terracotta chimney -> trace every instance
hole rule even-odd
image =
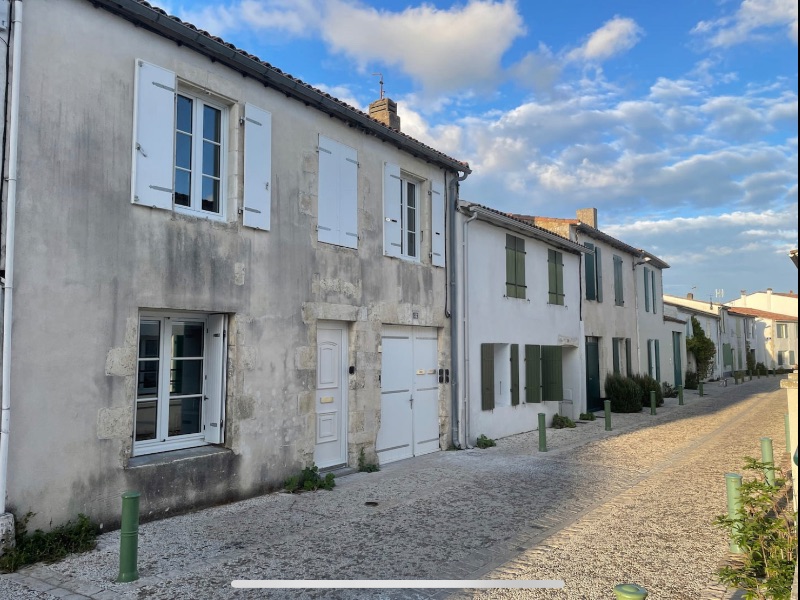
[[[582,222],[596,229],[598,228],[597,212],[597,208],[585,208],[583,209],[578,209],[576,212],[577,219]]]
[[[369,106],[369,115],[392,129],[400,132],[400,118],[397,113],[397,103],[388,98],[382,98],[373,102]]]
[[[687,299],[692,300],[694,299],[694,296],[692,292],[688,292],[690,293],[687,293]]]

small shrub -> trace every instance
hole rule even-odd
[[[320,476],[317,466],[313,464],[309,467],[304,468],[300,474],[287,478],[284,485],[285,489],[290,493],[298,493],[304,491],[315,491],[319,489],[331,490],[335,485],[335,477],[333,473],[327,473],[324,477]]]
[[[641,390],[641,400],[642,406],[650,407],[650,393],[651,391],[655,392],[656,398],[656,406],[662,406],[664,402],[663,397],[661,384],[654,378],[647,374],[640,374],[630,376]]]
[[[569,428],[575,428],[576,424],[569,417],[565,417],[558,414],[553,416],[552,422],[552,426],[554,429]]]
[[[674,387],[667,382],[662,382],[662,394],[663,398],[674,398],[678,396],[678,391],[676,387]]]
[[[34,513],[29,512],[23,517],[15,520],[15,547],[6,549],[0,558],[0,572],[13,572],[23,566],[40,562],[55,562],[73,553],[84,552],[94,549],[96,545],[96,539],[100,532],[99,526],[83,514],[79,514],[75,523],[70,521],[47,532],[37,529],[31,535],[27,531],[27,525]]]
[[[745,457],[745,469],[755,473],[755,477],[743,481],[740,489],[741,497],[741,506],[735,518],[723,514],[714,519],[714,524],[728,531],[731,538],[742,551],[736,562],[723,567],[718,573],[721,583],[743,590],[747,600],[789,600],[797,555],[796,513],[791,514],[788,506],[791,502],[789,487],[784,479],[776,478],[774,487],[766,481],[765,469],[771,466],[750,457]]]
[[[359,454],[358,463],[358,472],[376,472],[380,470],[380,468],[377,464],[373,463],[369,463],[366,461],[364,448],[362,447]]]
[[[476,440],[476,446],[481,449],[485,449],[491,447],[496,446],[496,442],[492,439],[487,437],[482,433]]]
[[[768,374],[767,373],[767,369],[763,362],[759,362],[757,363],[756,364],[756,370],[757,374],[764,375]]]
[[[596,420],[596,416],[592,413],[581,413],[579,416],[579,420],[592,421]]]
[[[696,372],[687,370],[684,375],[684,389],[689,390],[697,390],[699,385],[700,379]]]
[[[611,411],[617,413],[631,413],[642,411],[641,391],[638,385],[631,378],[625,377],[619,374],[609,374],[606,379],[604,386],[607,398],[610,398]]]

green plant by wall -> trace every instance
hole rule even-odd
[[[610,401],[611,411],[617,413],[630,413],[639,412],[643,409],[641,400],[642,394],[641,390],[637,384],[630,378],[617,374],[609,374],[606,379],[604,385],[606,396]]]
[[[331,490],[335,485],[335,477],[333,473],[327,473],[324,477],[320,476],[317,466],[313,464],[309,467],[304,468],[300,474],[287,478],[284,485],[285,490],[291,493],[297,493],[305,491],[315,491],[319,489]]]
[[[755,357],[753,352],[751,352],[751,345],[749,341],[745,342],[746,356],[746,368],[751,374],[755,374],[756,364]]]
[[[476,446],[481,449],[485,449],[491,447],[496,446],[496,442],[492,439],[487,437],[482,433],[476,440]]]
[[[696,372],[687,370],[684,375],[684,389],[689,390],[697,390],[699,385],[699,377]]]
[[[36,513],[28,512],[24,517],[15,519],[15,547],[6,549],[0,558],[0,572],[13,572],[23,566],[40,562],[54,562],[62,559],[72,553],[84,552],[94,549],[96,545],[96,539],[100,531],[99,526],[83,514],[79,514],[75,523],[70,521],[47,532],[37,529],[30,535],[26,529],[30,519]]]
[[[739,560],[720,569],[718,575],[721,583],[744,590],[746,600],[789,600],[797,557],[797,545],[796,514],[789,511],[791,491],[784,478],[776,478],[774,486],[768,484],[764,475],[768,465],[746,456],[744,469],[753,475],[741,483],[741,508],[733,519],[726,515],[715,517],[714,524],[728,531],[731,538],[742,551]]]
[[[662,394],[663,398],[674,398],[678,396],[678,392],[677,388],[666,382],[662,382]]]
[[[662,388],[661,384],[654,378],[648,374],[634,374],[629,377],[634,381],[641,391],[641,402],[642,406],[650,407],[650,393],[651,391],[655,392],[656,400],[656,406],[662,406],[664,402]]]
[[[366,461],[364,448],[361,448],[359,453],[358,462],[358,472],[376,472],[380,470],[380,468],[377,464],[373,463],[369,463]]]
[[[596,417],[593,413],[581,413],[579,416],[579,420],[586,421],[593,421],[597,418]]]
[[[756,365],[756,370],[757,374],[763,375],[767,375],[767,370],[765,364],[762,362],[757,362]]]
[[[554,414],[552,421],[552,426],[554,429],[571,428],[577,427],[573,420],[568,417],[562,416],[558,414]]]
[[[696,317],[691,316],[692,336],[686,340],[686,345],[687,351],[692,353],[695,359],[698,375],[701,380],[706,378],[711,374],[716,348],[712,340],[707,337],[702,327]]]

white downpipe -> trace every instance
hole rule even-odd
[[[20,84],[22,15],[23,11],[21,0],[14,0],[11,32],[13,38],[12,77],[10,103],[9,132],[9,144],[6,235],[6,252],[4,298],[2,358],[2,412],[0,418],[0,514],[6,513],[6,501],[8,470],[9,430],[11,399],[11,337],[13,318],[13,298],[16,204],[19,116],[19,90]]]
[[[469,411],[470,406],[469,401],[470,379],[471,372],[469,368],[471,349],[469,343],[469,297],[468,275],[469,271],[468,266],[468,246],[467,242],[468,230],[468,225],[478,217],[477,212],[472,212],[470,218],[463,223],[462,242],[462,258],[463,280],[462,291],[463,305],[462,314],[463,312],[464,366],[463,388],[464,408],[464,448],[469,448],[469,428],[470,424]]]

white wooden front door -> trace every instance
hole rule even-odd
[[[317,335],[317,364],[316,375],[317,383],[315,404],[316,410],[316,442],[314,454],[314,463],[321,468],[343,465],[347,463],[347,378],[346,371],[347,341],[345,328],[337,324],[319,324]]]
[[[376,449],[381,464],[436,451],[439,447],[438,393],[437,364],[438,347],[436,329],[430,328],[386,326],[382,335],[381,404],[381,425],[377,438]]]

